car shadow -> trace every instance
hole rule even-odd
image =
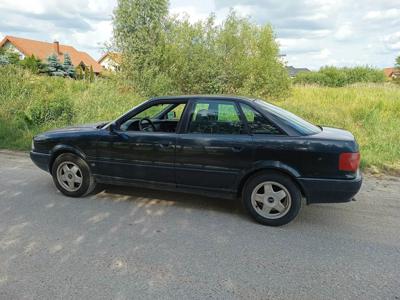
[[[160,201],[169,202],[178,207],[200,210],[208,210],[237,215],[248,219],[247,214],[246,214],[239,198],[237,199],[226,199],[193,194],[175,191],[154,190],[152,189],[126,186],[108,185],[102,183],[92,194],[96,195],[96,198],[105,199],[109,199],[113,201],[121,201],[121,197],[123,197],[123,201]]]

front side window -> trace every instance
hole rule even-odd
[[[132,117],[136,119],[151,118],[149,119],[153,118],[159,114],[172,104],[157,104],[152,106],[151,106],[143,111]]]
[[[196,101],[190,120],[188,132],[193,133],[220,134],[239,134],[243,133],[243,123],[241,122],[239,113],[235,103],[230,101],[206,100]]]
[[[250,130],[253,134],[282,134],[280,130],[278,128],[262,115],[247,104],[241,103],[240,105],[244,114]]]
[[[187,103],[163,103],[153,105],[147,108],[133,116],[122,124],[121,123],[120,129],[123,131],[136,131],[159,132],[176,132],[177,126],[181,118],[184,109]]]

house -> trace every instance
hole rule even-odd
[[[103,69],[111,71],[118,71],[120,68],[120,66],[122,58],[120,53],[114,52],[106,52],[103,56],[102,55],[98,61],[98,62],[102,67]]]
[[[384,68],[384,72],[385,76],[392,79],[399,78],[400,78],[400,69],[398,68],[390,67],[388,68]]]
[[[6,36],[0,43],[0,47],[18,53],[21,59],[27,56],[33,56],[45,62],[49,56],[53,54],[57,55],[61,63],[64,59],[64,54],[68,53],[74,66],[80,66],[85,69],[92,66],[94,73],[99,74],[102,70],[101,65],[86,52],[79,51],[73,47],[68,45],[63,45],[56,41],[52,43],[10,36]]]
[[[311,72],[309,69],[305,68],[296,68],[292,66],[287,66],[289,67],[286,67],[288,73],[291,78],[292,78],[296,77],[299,73],[304,72]]]

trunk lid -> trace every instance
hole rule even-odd
[[[355,139],[352,133],[346,130],[342,129],[335,128],[329,127],[321,127],[322,131],[312,136],[313,137],[325,139],[329,140],[348,141],[354,141],[355,143]]]

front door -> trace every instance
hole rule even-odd
[[[243,120],[236,102],[227,100],[211,99],[210,100],[203,99],[194,101],[191,105],[191,112],[188,117],[188,123],[186,133],[178,135],[176,143],[176,178],[178,187],[195,188],[232,192],[236,191],[239,176],[243,170],[250,167],[253,155],[251,137],[247,132]]]
[[[102,176],[122,178],[132,181],[142,181],[156,183],[163,183],[175,186],[175,180],[174,163],[176,140],[176,132],[185,103],[163,103],[161,104],[156,104],[134,115],[113,130],[105,133],[98,141],[97,150],[96,172]]]

